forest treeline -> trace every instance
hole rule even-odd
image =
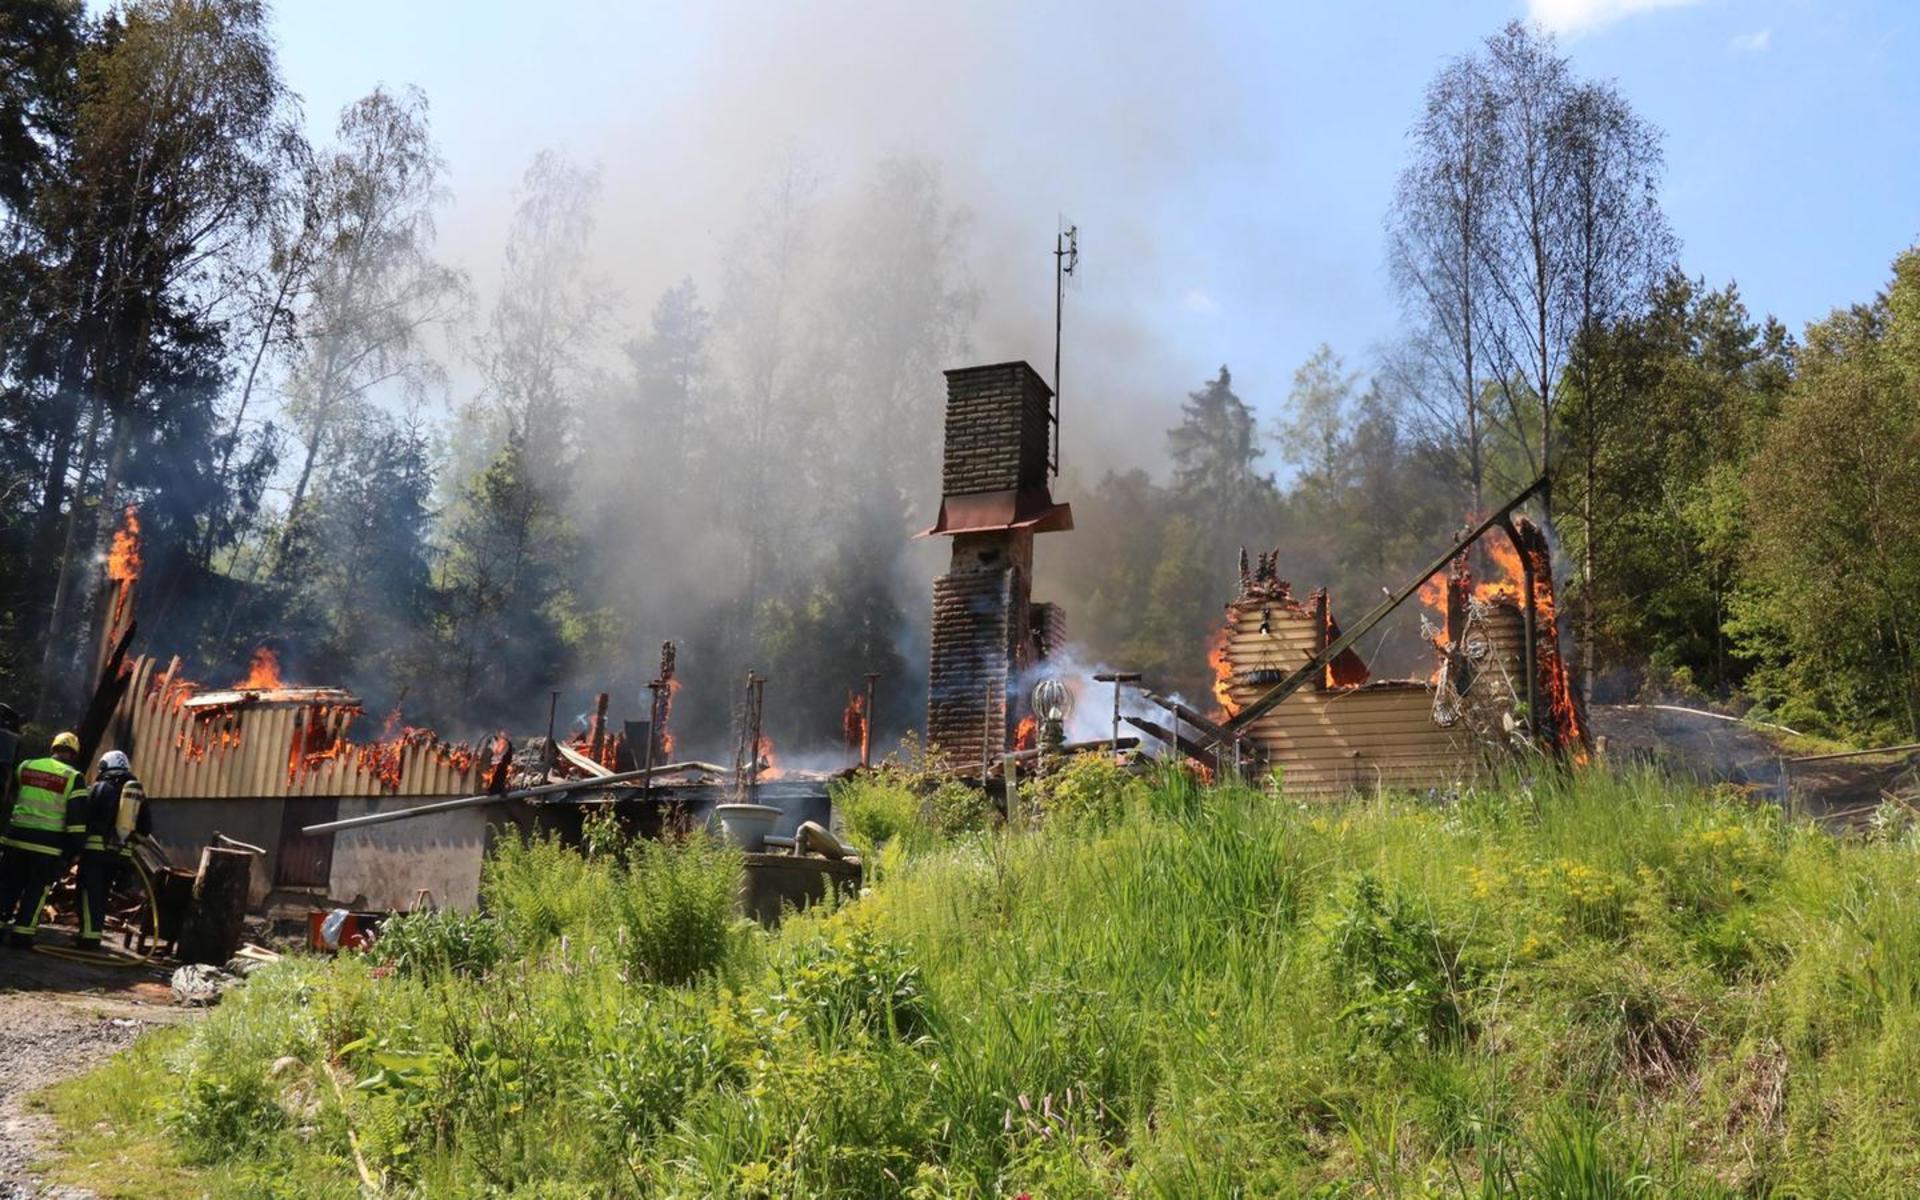
[[[379,712],[394,704],[461,735],[543,721],[547,688],[615,691],[617,713],[635,711],[663,637],[680,643],[682,728],[722,740],[737,680],[751,666],[774,677],[770,732],[793,747],[833,745],[848,692],[869,669],[883,673],[882,733],[916,724],[923,704],[926,586],[906,536],[930,523],[945,368],[966,361],[979,295],[969,276],[970,221],[930,160],[896,156],[837,182],[792,163],[771,167],[716,276],[636,298],[605,276],[592,248],[604,212],[595,169],[546,152],[527,165],[497,265],[479,281],[439,257],[434,226],[451,201],[424,94],[377,88],[329,121],[303,112],[278,71],[264,8],[253,0],[136,0],[96,13],[68,0],[20,0],[0,13],[0,693],[49,723],[74,711],[91,658],[104,550],[130,504],[143,525],[142,646],[217,677],[267,642],[295,677],[349,683]],[[1899,256],[1888,290],[1793,337],[1743,308],[1737,289],[1688,277],[1659,211],[1660,139],[1611,84],[1581,80],[1550,40],[1515,25],[1444,69],[1431,84],[1386,226],[1408,332],[1359,368],[1323,346],[1256,415],[1226,367],[1167,404],[1166,470],[1070,474],[1079,530],[1045,546],[1042,583],[1090,654],[1196,690],[1240,546],[1283,547],[1283,573],[1355,612],[1445,543],[1465,517],[1551,469],[1550,526],[1563,557],[1562,612],[1584,674],[1603,697],[1651,689],[1758,703],[1790,723],[1863,737],[1914,731],[1919,629],[1920,258]]]

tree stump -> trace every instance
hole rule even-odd
[[[247,851],[210,847],[203,849],[199,871],[193,885],[192,899],[180,932],[179,957],[182,962],[224,966],[239,948],[249,892],[253,854]]]

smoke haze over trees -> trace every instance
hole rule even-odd
[[[599,232],[652,220],[608,202],[605,165],[545,150],[524,166],[502,244],[469,275],[440,245],[441,220],[457,201],[436,141],[430,95],[383,84],[336,114],[300,113],[279,76],[263,8],[247,0],[145,0],[93,15],[64,0],[24,0],[0,16],[0,686],[50,724],[73,712],[85,681],[102,552],[125,504],[137,504],[147,539],[142,645],[216,684],[240,674],[254,645],[276,645],[292,678],[341,683],[458,736],[537,725],[552,687],[573,711],[608,689],[616,717],[640,712],[661,641],[675,639],[687,688],[675,712],[696,751],[724,746],[745,671],[768,674],[768,731],[784,749],[835,747],[847,692],[880,672],[882,742],[920,720],[932,547],[910,539],[934,517],[944,368],[969,362],[1010,318],[979,278],[1012,251],[989,190],[961,193],[952,164],[908,148],[826,168],[799,152],[768,160],[734,226],[708,231],[715,269],[641,291],[600,254]],[[1041,547],[1037,596],[1061,602],[1086,653],[1192,694],[1206,687],[1205,642],[1233,588],[1238,549],[1282,547],[1281,573],[1353,618],[1443,546],[1462,521],[1554,466],[1553,523],[1588,682],[1614,698],[1643,689],[1753,701],[1832,732],[1919,732],[1920,542],[1911,525],[1920,371],[1911,255],[1887,294],[1814,326],[1804,348],[1722,286],[1686,276],[1660,206],[1661,137],[1611,82],[1585,80],[1550,37],[1514,24],[1440,69],[1415,112],[1399,184],[1378,196],[1407,330],[1389,347],[1320,346],[1285,387],[1250,396],[1229,344],[1205,349],[1221,366],[1139,410],[1074,373],[1115,331],[1069,332],[1065,422],[1076,431],[1056,495],[1074,503],[1079,529]],[[1363,647],[1380,671],[1418,671],[1424,651],[1404,621]]]

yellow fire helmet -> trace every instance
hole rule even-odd
[[[54,751],[64,750],[78,754],[80,747],[79,739],[76,734],[70,731],[65,731],[56,735],[52,740],[51,747]]]

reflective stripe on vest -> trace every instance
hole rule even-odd
[[[40,759],[23,764],[18,771],[19,789],[11,822],[13,829],[59,832],[65,830],[68,798],[79,789],[80,775],[77,770],[55,759]]]
[[[65,847],[60,841],[61,835],[55,832],[21,830],[5,837],[0,837],[0,847],[11,848],[22,851],[53,856],[61,856],[65,854]],[[46,840],[34,840],[39,837]]]

